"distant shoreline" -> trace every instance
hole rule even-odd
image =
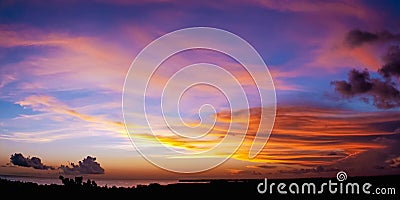
[[[178,183],[179,180],[175,179],[113,179],[109,179],[97,178],[89,177],[89,178],[84,176],[84,180],[91,179],[91,180],[95,180],[99,186],[103,186],[108,185],[106,186],[126,187],[130,187],[140,185],[146,185],[152,183],[159,183],[162,185],[164,185],[172,183]],[[62,185],[62,183],[59,179],[57,174],[57,176],[47,177],[36,177],[28,176],[8,175],[4,175],[0,174],[0,179],[4,179],[14,181],[29,182],[36,183],[40,185],[52,185],[50,184]],[[73,176],[67,176],[70,177],[75,177]]]
[[[75,180],[62,177],[59,181],[63,180],[64,185],[53,184],[47,185],[42,185],[30,182],[14,181],[0,178],[0,192],[3,194],[26,194],[57,195],[64,194],[70,196],[77,194],[103,195],[107,194],[116,195],[134,195],[159,196],[159,195],[176,197],[176,195],[181,196],[191,195],[212,197],[212,194],[223,194],[228,196],[237,197],[237,195],[244,195],[258,199],[264,199],[272,197],[275,199],[281,199],[300,197],[310,199],[310,198],[325,199],[340,199],[344,196],[356,197],[355,194],[334,194],[328,193],[326,189],[323,194],[290,194],[284,195],[277,193],[260,193],[256,191],[265,180],[261,179],[208,179],[180,180],[175,183],[163,185],[156,183],[150,183],[146,185],[140,185],[128,187],[104,186],[99,186],[93,181],[88,180],[84,181],[82,177],[75,177]],[[393,187],[399,194],[400,188],[396,181],[400,180],[400,175],[392,175],[390,176],[356,177],[350,177],[345,181],[336,183],[359,183],[360,185],[367,182],[377,187]],[[295,183],[301,185],[309,182],[319,184],[330,181],[335,181],[335,178],[303,178],[299,179],[268,179],[269,183],[283,183],[288,185]],[[373,195],[358,194],[357,197],[364,197],[382,199],[391,199],[397,195],[392,194],[383,196]]]

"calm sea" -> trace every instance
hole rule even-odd
[[[147,185],[153,183],[157,183],[163,185],[178,183],[178,180],[141,180],[137,179],[133,180],[128,179],[124,180],[120,179],[90,179],[95,181],[99,186],[104,186],[106,185],[110,187],[112,186],[121,187],[130,187],[140,185]],[[31,182],[44,185],[45,184],[55,184],[62,185],[61,180],[54,178],[47,178],[29,177],[7,176],[1,176],[0,174],[0,178],[9,180],[27,182]],[[88,179],[84,179],[85,182]]]

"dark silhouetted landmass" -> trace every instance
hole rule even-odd
[[[58,185],[54,184],[48,185],[41,185],[34,183],[0,179],[0,191],[2,195],[34,196],[39,198],[46,197],[77,197],[81,196],[102,197],[110,196],[114,197],[144,197],[148,198],[157,197],[184,199],[199,198],[216,199],[218,195],[225,198],[222,199],[235,198],[243,196],[247,197],[246,199],[346,199],[398,199],[400,175],[394,175],[390,176],[366,177],[351,177],[340,183],[336,178],[319,178],[297,179],[267,179],[268,187],[274,182],[272,195],[270,192],[270,188],[268,188],[264,194],[261,194],[256,190],[260,183],[265,183],[264,179],[236,179],[214,180],[210,179],[192,180],[182,180],[178,183],[166,185],[161,185],[157,183],[153,183],[148,185],[139,185],[135,187],[117,187],[99,186],[92,180],[83,181],[83,177],[75,177],[75,179],[66,178],[62,176],[59,177],[63,185]],[[338,183],[336,194],[331,194],[326,186],[324,192],[320,194],[309,194],[307,184],[305,187],[305,194],[291,194],[289,191],[289,185],[294,183],[300,186],[299,191],[301,193],[301,188],[304,183],[313,183],[317,186],[316,189],[317,193],[321,189],[320,185],[330,182]],[[383,195],[373,194],[363,194],[362,187],[366,182],[372,185],[368,190],[374,192],[376,187],[383,188],[394,188],[396,194],[387,194]],[[358,183],[360,186],[360,194],[345,194],[345,185],[341,195],[339,185],[341,183],[344,185],[348,183]],[[277,188],[279,184],[286,184],[285,190],[289,194],[279,194]],[[259,189],[264,190],[263,184]]]

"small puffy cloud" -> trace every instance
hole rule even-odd
[[[96,162],[96,158],[94,157],[88,156],[81,161],[79,161],[78,165],[76,165],[73,163],[71,163],[71,166],[67,166],[61,165],[59,169],[64,170],[62,171],[66,174],[104,174],[105,172],[98,162]]]
[[[35,169],[45,170],[49,170],[49,169],[53,170],[55,168],[53,167],[44,165],[41,161],[41,159],[37,157],[31,157],[33,158],[28,157],[24,157],[21,153],[16,153],[12,155],[11,154],[10,160],[13,165],[25,167],[31,167]]]

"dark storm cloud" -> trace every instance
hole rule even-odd
[[[64,171],[65,174],[104,174],[105,172],[98,162],[96,162],[96,158],[94,157],[88,156],[81,161],[79,161],[78,165],[76,165],[73,163],[71,163],[71,167],[62,165],[61,164],[60,169]]]
[[[363,101],[368,102],[372,101],[377,108],[386,109],[392,108],[400,106],[400,92],[398,88],[394,82],[387,80],[382,80],[375,78],[370,78],[370,74],[367,70],[361,71],[354,69],[349,72],[348,77],[348,81],[343,80],[341,81],[333,81],[331,84],[335,86],[335,90],[339,93],[345,98],[360,97]]]
[[[396,41],[400,41],[400,34],[394,34],[387,31],[380,31],[382,32],[373,33],[366,31],[362,31],[360,30],[356,29],[351,31],[346,35],[345,42],[344,40],[345,44],[352,48],[359,46],[360,46],[365,43],[379,42]]]
[[[46,170],[50,169],[54,169],[54,167],[44,165],[41,161],[41,159],[37,157],[31,157],[33,158],[27,157],[26,158],[20,153],[16,153],[12,155],[11,155],[10,159],[11,163],[17,166],[27,167],[31,167],[35,169]]]
[[[351,70],[348,75],[348,80],[336,81],[330,83],[335,86],[335,90],[343,97],[348,99],[350,98],[357,97],[366,102],[372,102],[377,108],[388,109],[400,106],[400,87],[399,83],[400,73],[400,49],[398,45],[393,45],[388,48],[386,53],[382,58],[384,63],[378,72],[383,78],[371,78],[368,70],[361,71],[354,69]],[[373,33],[365,31],[355,30],[351,30],[347,35],[344,42],[351,47],[361,46],[364,43],[376,42],[374,41],[387,42],[400,41],[400,34],[395,34],[385,31],[377,33]]]
[[[383,55],[383,60],[385,63],[383,66],[378,72],[383,75],[386,79],[395,78],[399,78],[400,76],[400,50],[399,46],[391,46],[388,50],[386,55],[384,57]]]

